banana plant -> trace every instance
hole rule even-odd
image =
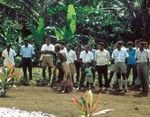
[[[67,16],[66,20],[67,18],[67,25],[61,28],[59,27],[55,27],[54,32],[55,32],[55,36],[61,40],[63,40],[69,42],[73,42],[74,41],[71,37],[75,34],[76,30],[76,13],[74,5],[70,4],[69,6],[68,4]]]
[[[33,24],[28,25],[30,30],[32,34],[29,36],[29,38],[34,40],[37,44],[41,44],[41,42],[42,42],[45,35],[45,23],[44,18],[40,17],[37,22],[37,26],[36,26]]]

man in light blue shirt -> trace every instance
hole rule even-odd
[[[130,74],[132,68],[133,71],[132,76],[133,74],[132,86],[135,86],[135,82],[137,78],[137,74],[136,61],[136,51],[133,47],[133,42],[130,41],[127,43],[128,47],[127,52],[129,56],[127,59],[127,74],[126,72],[127,80]]]
[[[118,41],[116,45],[117,47],[118,48],[114,50],[112,54],[112,59],[113,59],[115,63],[114,66],[114,70],[116,71],[119,88],[118,91],[122,91],[122,86],[124,83],[124,89],[125,93],[127,90],[127,86],[126,71],[126,64],[125,64],[128,57],[128,53],[124,50],[122,48],[122,42]],[[121,78],[122,75],[123,81]]]
[[[29,80],[32,80],[32,58],[35,53],[34,54],[34,49],[32,45],[28,43],[30,42],[27,40],[25,40],[24,43],[24,45],[22,45],[20,50],[20,54],[22,58],[22,66],[25,80],[27,80],[28,79],[27,76],[27,69],[28,67],[29,74]]]

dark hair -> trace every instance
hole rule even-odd
[[[127,45],[134,45],[133,42],[129,41],[128,43],[127,41]]]
[[[29,42],[29,40],[27,39],[25,39],[24,42]]]
[[[105,45],[103,42],[99,42],[98,45],[100,45],[105,46]]]
[[[137,40],[134,41],[134,43],[139,43],[141,41],[137,39]]]

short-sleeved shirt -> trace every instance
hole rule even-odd
[[[136,55],[137,59],[137,63],[144,63],[149,61],[150,59],[149,55],[148,54],[147,50],[144,49],[143,51],[137,50],[137,57]]]
[[[126,58],[128,58],[129,55],[128,54],[125,50],[121,49],[122,50],[115,49],[112,54],[112,58],[113,58],[115,63],[121,63],[119,62],[124,63]]]
[[[136,64],[136,50],[132,48],[131,49],[127,49],[127,52],[129,56],[128,56],[127,60],[127,64],[131,65]]]
[[[103,51],[99,50],[96,51],[95,56],[96,65],[100,66],[103,65],[108,65],[110,59],[110,55],[108,51],[105,49]]]
[[[92,62],[92,61],[94,57],[93,58],[93,53],[89,51],[87,53],[84,51],[83,50],[80,54],[80,60],[81,58],[83,63],[88,63]]]
[[[75,63],[73,62],[78,59],[77,58],[75,51],[71,50],[68,52],[67,50],[66,55],[68,63]]]
[[[13,63],[11,64],[15,65],[14,58],[16,55],[15,51],[12,49],[10,49],[9,54],[6,48],[2,53],[2,57],[4,57],[4,64],[3,62],[4,66],[5,66],[10,63]]]
[[[34,55],[32,54],[35,54],[34,50],[33,45],[29,44],[28,45],[26,48],[25,45],[21,46],[20,55],[25,58],[30,58]]]

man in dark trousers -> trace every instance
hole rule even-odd
[[[22,58],[22,66],[24,75],[24,79],[27,80],[28,79],[27,76],[27,70],[28,68],[29,76],[29,80],[32,80],[32,58],[35,53],[34,54],[34,49],[32,45],[28,43],[30,42],[27,40],[25,40],[24,43],[24,45],[22,45],[20,50],[20,54]]]

